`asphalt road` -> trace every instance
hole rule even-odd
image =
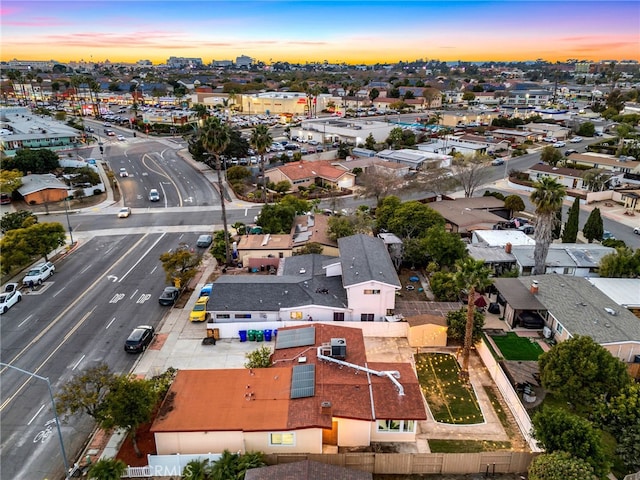
[[[105,362],[116,372],[125,373],[130,371],[137,357],[123,352],[124,341],[135,326],[142,324],[157,326],[167,309],[158,305],[157,298],[165,285],[165,277],[158,258],[161,253],[176,247],[183,240],[184,234],[153,233],[97,236],[82,244],[70,255],[56,264],[56,274],[35,291],[25,294],[22,302],[0,317],[2,333],[0,339],[1,361],[48,378],[54,393],[83,368]],[[2,403],[0,407],[2,457],[0,478],[22,479],[59,478],[63,475],[63,461],[55,427],[51,421],[54,417],[46,382],[34,379],[12,369],[2,369]],[[66,453],[70,463],[76,459],[93,426],[91,419],[84,415],[69,417],[61,426]]]

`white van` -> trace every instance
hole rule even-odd
[[[160,200],[160,196],[158,190],[156,189],[151,189],[149,192],[149,200],[153,202],[159,201]]]

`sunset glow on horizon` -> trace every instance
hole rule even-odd
[[[447,61],[523,61],[541,59],[552,62],[574,59],[591,61],[610,60],[640,60],[640,10],[636,1],[444,1],[278,1],[121,1],[5,1],[0,6],[1,60],[41,60],[133,63],[141,59],[162,65],[170,56],[200,58],[206,63],[216,60],[234,60],[242,54],[267,63],[274,61],[348,63],[392,63],[419,59]]]

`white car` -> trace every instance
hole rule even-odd
[[[126,169],[126,168],[123,167],[119,169],[119,176],[122,177],[128,177],[129,175]]]
[[[128,207],[122,207],[118,212],[118,218],[127,218],[129,217],[131,213],[131,209]]]
[[[578,143],[582,142],[583,138],[579,136],[574,136],[569,140],[571,144],[572,143]]]
[[[55,270],[54,264],[50,262],[39,264],[32,268],[23,279],[23,285],[29,286],[37,284],[40,285],[45,280],[54,274]]]
[[[117,140],[120,141],[126,141],[126,138],[122,135],[117,135]]]
[[[0,314],[6,313],[12,306],[21,301],[22,294],[17,289],[10,292],[0,294]]]
[[[640,236],[640,227],[635,227],[633,230],[633,231],[635,234],[639,234]]]
[[[549,143],[553,143],[557,142],[557,139],[554,137],[547,137],[543,138],[543,141]]]
[[[553,147],[556,148],[561,148],[566,146],[566,143],[561,141],[560,141],[553,143]]]

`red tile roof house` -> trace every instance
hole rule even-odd
[[[277,183],[281,181],[287,181],[291,183],[292,187],[292,191],[297,191],[300,186],[307,187],[311,185],[318,184],[328,185],[333,187],[351,189],[355,184],[355,179],[356,175],[350,172],[346,172],[342,169],[332,166],[330,161],[301,161],[297,162],[291,162],[284,165],[267,170],[265,174],[271,182]]]
[[[266,453],[318,453],[334,451],[338,447],[368,446],[373,442],[415,442],[417,422],[427,418],[421,389],[413,367],[408,363],[367,362],[362,330],[327,324],[279,329],[270,369],[179,370],[152,426],[158,454],[188,454],[219,453],[226,449],[233,452],[260,451]]]

